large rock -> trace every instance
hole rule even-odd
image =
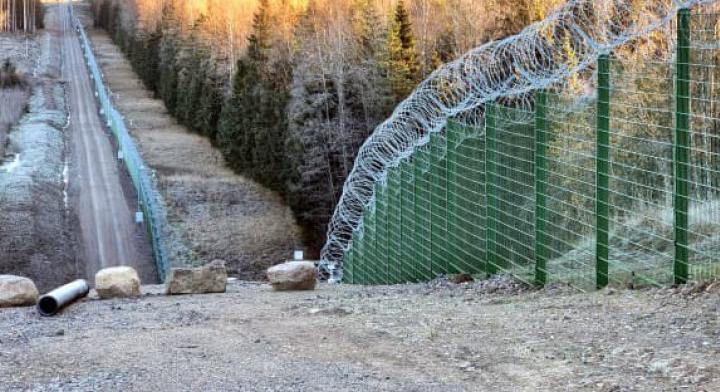
[[[124,266],[102,269],[95,275],[95,289],[101,299],[137,297],[141,295],[140,290],[140,280],[137,271],[131,267]]]
[[[291,261],[283,264],[275,265],[267,270],[267,275],[270,282],[275,290],[314,290],[317,278],[317,271],[313,262],[301,261]]]
[[[9,275],[0,275],[0,308],[4,307],[27,306],[32,306],[36,304],[39,294],[39,293],[33,281],[27,278]]]
[[[199,268],[177,268],[171,269],[167,279],[166,288],[166,293],[170,295],[179,294],[194,294],[217,293],[222,293],[226,291],[227,277],[227,273],[224,261],[216,260],[207,265]]]

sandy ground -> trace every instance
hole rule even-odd
[[[122,185],[123,169],[116,158],[116,153],[98,112],[94,93],[78,39],[72,26],[68,9],[63,6],[55,6],[48,9],[48,28],[63,30],[64,76],[68,80],[69,96],[71,142],[73,154],[72,180],[73,198],[78,214],[82,240],[81,245],[86,275],[91,278],[100,269],[118,265],[129,265],[138,270],[143,281],[152,282],[157,280],[145,227],[134,223],[134,213],[137,209],[133,190]]]
[[[224,295],[166,297],[157,295],[159,287],[144,287],[147,296],[136,300],[87,301],[73,306],[55,318],[40,318],[32,308],[0,310],[0,374],[4,390],[70,391],[115,390],[154,391],[639,391],[720,391],[720,285],[700,290],[604,291],[584,295],[559,286],[531,292],[501,279],[458,286],[445,281],[389,287],[333,286],[323,285],[313,292],[279,293],[260,283],[234,283]]]
[[[167,111],[162,101],[153,98],[153,94],[144,87],[120,49],[115,45],[105,31],[93,29],[87,4],[76,4],[76,14],[82,15],[93,43],[96,56],[112,89],[116,107],[125,117],[133,137],[137,142],[143,158],[153,170],[168,213],[169,227],[167,231],[172,266],[199,265],[218,259],[225,260],[230,274],[249,280],[263,279],[266,267],[292,258],[293,251],[303,247],[300,230],[289,207],[284,204],[281,197],[253,182],[235,174],[226,167],[222,155],[207,138],[189,131],[178,123]]]

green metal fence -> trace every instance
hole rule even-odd
[[[672,61],[624,62],[619,53],[599,57],[596,70],[593,99],[579,100],[566,90],[534,92],[532,109],[517,109],[511,101],[486,104],[481,127],[450,120],[445,131],[390,171],[386,179],[376,184],[376,198],[367,210],[343,261],[344,280],[349,283],[388,284],[429,280],[439,275],[463,272],[482,275],[507,274],[534,285],[560,281],[584,289],[614,285],[660,285],[707,279],[720,275],[720,39],[720,20],[719,16],[681,10],[676,23]]]

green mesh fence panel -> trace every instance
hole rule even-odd
[[[429,147],[430,151],[428,164],[429,166],[429,173],[428,178],[430,190],[429,210],[430,218],[430,235],[429,239],[431,271],[433,275],[440,275],[449,273],[448,256],[448,233],[447,204],[447,180],[446,139],[437,134],[433,135]]]
[[[448,217],[449,223],[448,232],[449,272],[456,272],[479,273],[483,271],[483,265],[486,258],[485,227],[485,217],[484,172],[485,168],[483,132],[477,129],[466,127],[452,123],[448,128],[448,139],[453,146],[448,146],[449,165],[448,170]]]
[[[367,211],[343,262],[345,282],[368,284],[389,284],[429,280],[441,275],[465,272],[481,277],[505,273],[529,284],[564,283],[585,290],[606,286],[657,286],[710,279],[720,276],[720,17],[682,9],[674,28],[675,39],[663,55],[644,62],[623,62],[624,50],[600,57],[594,77],[595,93],[582,100],[576,97],[588,88],[587,77],[568,80],[561,88],[534,92],[534,110],[517,109],[510,100],[484,105],[483,124],[467,125],[459,119],[448,122],[443,133],[431,135],[430,142],[390,170],[383,184],[376,185],[374,203]]]
[[[707,280],[720,276],[720,17],[716,14],[694,13],[687,16],[687,51],[688,55],[687,74],[689,118],[688,202],[688,261],[689,278],[694,281]]]

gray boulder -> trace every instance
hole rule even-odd
[[[36,304],[39,296],[39,293],[33,281],[27,278],[9,275],[0,275],[0,308],[6,307],[25,306],[32,306]]]
[[[138,297],[141,295],[140,288],[140,279],[136,270],[128,266],[121,266],[102,269],[95,275],[95,289],[98,295],[102,299]]]
[[[288,290],[312,290],[316,287],[317,271],[313,262],[303,261],[290,261],[285,263],[273,266],[267,270],[267,276],[274,289],[279,291]]]
[[[166,286],[166,292],[168,295],[189,294],[224,293],[226,291],[227,277],[227,273],[224,260],[216,260],[200,268],[172,268],[168,276]]]

